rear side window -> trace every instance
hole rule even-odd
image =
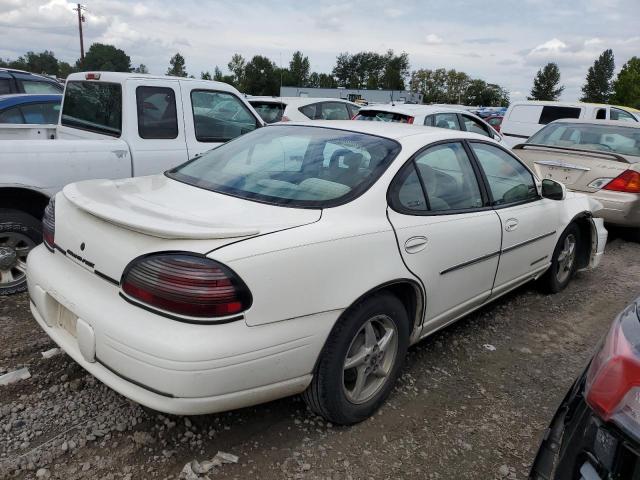
[[[12,93],[11,86],[11,80],[8,78],[1,78],[0,76],[0,95]]]
[[[326,102],[321,104],[321,111],[320,118],[324,120],[348,120],[351,118],[346,104],[338,102]]]
[[[355,120],[375,121],[387,122],[404,123],[413,123],[414,117],[407,115],[399,113],[393,112],[389,112],[374,110],[360,110],[358,114],[355,118]]]
[[[499,147],[482,143],[471,142],[470,144],[485,174],[493,200],[493,205],[503,205],[523,202],[538,199],[538,193],[533,176],[520,162]]]
[[[559,119],[576,118],[576,119],[580,117],[581,109],[573,107],[551,106],[543,106],[541,114],[538,123],[545,125]]]
[[[61,86],[58,85],[52,82],[41,81],[25,80],[21,80],[22,87],[25,93],[34,94],[60,94],[62,90]]]
[[[624,110],[612,107],[610,113],[610,119],[613,120],[636,122],[638,121],[634,116]]]
[[[281,121],[283,114],[286,105],[281,103],[269,102],[251,101],[250,103],[260,116],[266,123],[275,123]]]
[[[321,104],[311,104],[309,105],[303,106],[299,108],[299,111],[304,115],[310,119],[318,119],[320,114],[320,110],[319,105]]]
[[[56,103],[35,103],[21,106],[21,110],[25,120],[25,123],[30,124],[56,124],[58,121],[60,105]]]
[[[175,93],[173,89],[164,87],[146,86],[138,86],[136,90],[137,113],[138,119],[138,132],[140,137],[144,139],[175,139],[178,135],[178,126]]]
[[[120,84],[103,82],[79,81],[72,81],[67,83],[61,120],[62,125],[112,136],[120,137],[122,128],[122,93]]]
[[[191,99],[196,138],[199,142],[225,142],[256,129],[257,125],[256,119],[238,97],[230,93],[210,90],[192,90]]]
[[[431,115],[425,118],[425,125],[433,126],[439,128],[443,128],[455,130],[461,130],[461,129],[457,113],[440,113],[438,114]]]
[[[466,131],[479,134],[481,135],[490,137],[490,134],[485,125],[478,120],[468,116],[463,115],[463,123],[464,121]]]

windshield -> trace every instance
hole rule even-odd
[[[640,156],[640,128],[626,127],[613,125],[595,124],[585,124],[561,122],[551,124],[545,127],[528,139],[526,143],[531,144],[545,145],[596,151],[613,152],[621,155]]]
[[[401,149],[395,141],[371,135],[321,127],[297,126],[273,126],[259,129],[220,146],[168,172],[170,178],[202,188],[243,198],[281,205],[319,208],[338,205],[354,198],[368,189],[388,166]]]
[[[360,110],[358,114],[354,118],[354,120],[377,121],[387,122],[404,123],[413,123],[413,117],[411,116],[394,112],[381,111],[377,110]]]

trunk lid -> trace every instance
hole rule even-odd
[[[321,210],[297,209],[263,204],[216,193],[184,184],[161,175],[119,180],[93,180],[67,185],[56,199],[56,219],[55,242],[69,259],[90,270],[96,270],[118,281],[123,270],[130,261],[143,254],[160,251],[175,250],[205,253],[236,241],[284,229],[312,223],[320,219]]]
[[[565,184],[567,188],[578,191],[587,192],[597,192],[600,188],[588,186],[592,181],[602,178],[615,178],[633,165],[621,155],[607,152],[577,151],[569,149],[528,145],[519,145],[514,148],[515,152],[536,174],[541,179],[549,178]]]

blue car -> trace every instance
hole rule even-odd
[[[62,100],[62,95],[58,94],[10,94],[8,95],[0,95],[0,124],[57,124]]]

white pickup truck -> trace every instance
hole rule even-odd
[[[162,172],[220,144],[264,125],[258,114],[235,88],[219,82],[173,77],[107,72],[92,72],[71,74],[66,84],[60,118],[54,130],[30,138],[7,140],[13,132],[0,132],[0,296],[24,290],[26,286],[25,270],[27,252],[41,240],[41,218],[50,197],[69,183],[86,179],[106,178],[111,179],[152,174]]]

